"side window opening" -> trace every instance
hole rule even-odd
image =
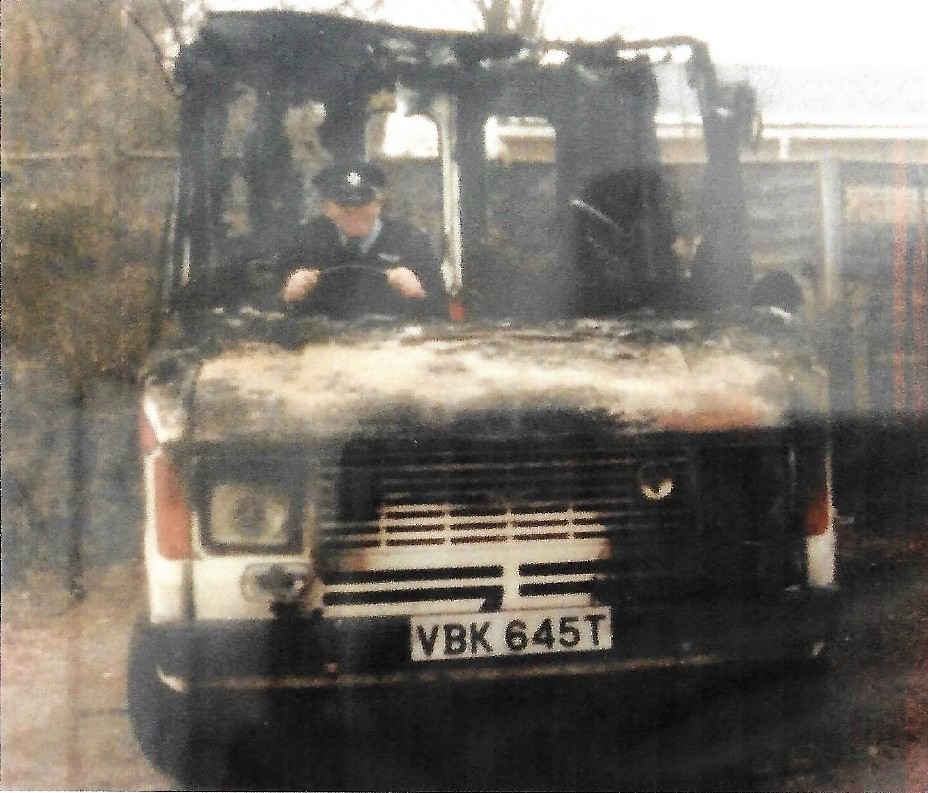
[[[254,127],[257,102],[256,91],[248,86],[241,85],[236,87],[236,94],[228,106],[228,118],[222,145],[223,194],[222,198],[221,231],[226,237],[242,237],[252,233],[252,219],[250,213],[250,187],[246,172],[245,165],[250,130]]]
[[[294,146],[287,132],[285,121],[288,115],[288,104],[285,96],[270,90],[258,91],[253,122],[245,138],[243,169],[248,188],[249,215],[254,235],[272,244],[298,223],[302,215],[304,202],[303,178],[294,161]]]
[[[645,307],[657,307],[677,299],[680,285],[674,245],[675,240],[671,214],[669,210],[670,195],[660,165],[637,167],[611,171],[591,179],[571,204],[575,217],[579,311],[586,316],[602,316]]]
[[[483,125],[488,171],[486,243],[492,260],[494,305],[488,307],[493,315],[521,319],[539,318],[552,313],[543,298],[546,293],[545,284],[555,279],[558,266],[558,213],[555,172],[552,166],[556,144],[555,130],[547,118],[491,115]]]
[[[273,241],[288,224],[299,222],[304,201],[303,177],[295,156],[300,149],[290,121],[294,109],[287,106],[285,98],[249,85],[239,84],[233,90],[226,107],[226,123],[222,138],[220,190],[220,219],[218,231],[223,249],[249,238],[265,243]]]
[[[367,157],[383,165],[388,173],[388,186],[385,203],[385,211],[399,216],[428,234],[437,255],[442,254],[442,201],[440,165],[438,160],[439,134],[436,122],[427,115],[412,112],[400,101],[395,108],[387,112],[376,112],[371,114],[366,127]]]
[[[285,134],[290,143],[292,157],[300,190],[300,206],[295,208],[298,222],[313,212],[318,202],[311,180],[312,175],[319,166],[328,156],[320,143],[318,130],[325,118],[325,107],[321,102],[309,101],[302,104],[289,105],[282,122]]]

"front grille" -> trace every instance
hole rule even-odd
[[[581,447],[561,442],[520,445],[507,440],[479,442],[469,438],[440,444],[411,441],[357,442],[346,448],[340,461],[323,471],[320,499],[319,525],[321,549],[333,550],[535,542],[557,540],[612,540],[620,535],[635,544],[634,535],[693,527],[693,505],[689,454],[682,448],[650,453],[640,450]],[[672,491],[660,500],[650,500],[641,493],[641,466],[659,464],[673,481]]]
[[[784,536],[791,514],[787,447],[776,439],[633,439],[568,432],[540,437],[511,434],[352,440],[318,472],[315,549],[323,563],[326,607],[346,610],[341,613],[443,613],[603,603],[620,604],[625,608],[705,597],[742,597],[782,589],[795,543]]]

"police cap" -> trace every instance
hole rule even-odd
[[[313,182],[322,198],[346,206],[361,206],[380,197],[386,184],[386,176],[382,169],[371,163],[359,160],[332,163],[321,170],[313,177]]]

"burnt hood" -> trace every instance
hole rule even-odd
[[[820,421],[827,413],[827,377],[791,316],[765,309],[733,315],[694,319],[643,318],[570,322],[531,327],[505,325],[427,326],[341,329],[290,349],[266,342],[237,341],[207,356],[175,356],[169,376],[152,374],[146,387],[147,411],[159,417],[163,439],[208,444],[257,439],[264,443],[363,435],[366,427],[388,432],[392,426],[444,427],[474,415],[517,416],[535,412],[595,415],[630,432],[715,431],[774,428],[798,421]]]

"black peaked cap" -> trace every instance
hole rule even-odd
[[[328,164],[313,177],[313,182],[322,198],[344,205],[363,205],[381,196],[386,184],[386,176],[383,170],[375,164],[359,160],[351,160]]]

